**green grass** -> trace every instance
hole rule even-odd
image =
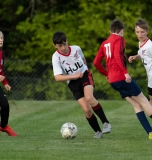
[[[148,139],[148,136],[141,126],[136,117],[133,109],[129,103],[125,101],[100,101],[110,122],[112,125],[112,131],[110,134],[104,135],[104,137],[100,139],[93,139],[94,132],[90,127],[83,114],[83,112],[79,106],[76,101],[10,101],[10,118],[9,123],[14,130],[20,135],[16,137],[10,137],[6,135],[8,134],[2,132],[0,136],[0,159],[3,160],[150,160],[152,155],[152,141]],[[76,138],[72,140],[66,140],[61,137],[60,130],[62,124],[69,121],[76,124],[78,128],[78,134]],[[99,122],[102,128],[102,125],[100,121]]]

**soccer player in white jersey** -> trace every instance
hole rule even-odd
[[[139,47],[138,54],[133,56],[130,56],[128,59],[128,60],[131,64],[133,60],[137,60],[141,59],[146,70],[147,75],[148,79],[148,93],[150,98],[150,102],[152,106],[152,42],[148,37],[149,28],[148,23],[144,20],[139,19],[136,23],[135,26],[135,33],[139,41]]]
[[[102,137],[104,133],[110,133],[111,131],[111,126],[108,120],[107,119],[102,107],[99,103],[95,98],[93,94],[94,84],[92,75],[88,69],[86,61],[81,49],[79,46],[70,46],[68,45],[68,41],[66,36],[63,32],[59,31],[55,33],[54,34],[52,38],[53,42],[53,43],[56,49],[57,49],[55,53],[53,54],[52,59],[53,70],[55,79],[57,82],[66,81],[67,81],[68,86],[76,100],[77,100],[84,112],[86,118],[88,122],[91,127],[95,132],[94,138],[100,138]],[[99,117],[103,124],[103,129],[101,130],[96,117],[94,113]]]

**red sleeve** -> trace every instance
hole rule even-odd
[[[102,74],[107,77],[108,75],[108,74],[107,70],[103,67],[102,63],[102,59],[106,56],[104,56],[103,47],[103,43],[100,47],[96,56],[93,63],[94,63],[94,65],[98,71]]]
[[[3,68],[5,58],[4,53],[1,49],[0,51],[0,61],[2,62],[4,62],[0,64],[0,75],[4,76],[4,73]],[[2,81],[3,85],[9,84],[8,83],[8,82],[6,78]]]
[[[128,73],[126,66],[126,60],[125,56],[124,49],[125,42],[123,38],[121,36],[121,39],[119,39],[116,41],[114,46],[116,47],[113,49],[114,53],[114,57],[121,70],[123,70],[124,74]]]
[[[6,78],[2,81],[3,85],[4,85],[8,84],[8,82]],[[0,74],[1,75],[5,76],[4,75],[4,72],[2,70]]]

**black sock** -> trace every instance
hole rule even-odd
[[[104,112],[103,109],[99,103],[95,106],[93,107],[92,108],[94,112],[95,112],[102,122],[103,123],[107,122],[108,123],[110,122],[108,121]]]
[[[149,123],[146,116],[145,117],[144,111],[143,111],[136,113],[138,119],[145,130],[149,135],[149,132],[152,132],[152,128]]]
[[[100,126],[99,125],[97,119],[94,114],[89,118],[86,117],[86,118],[88,121],[90,125],[95,132],[100,131],[101,132]]]

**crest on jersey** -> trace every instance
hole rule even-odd
[[[77,50],[75,54],[74,53],[75,61],[78,57],[78,55]]]
[[[145,54],[146,49],[144,50],[142,50],[142,55],[146,55]]]

